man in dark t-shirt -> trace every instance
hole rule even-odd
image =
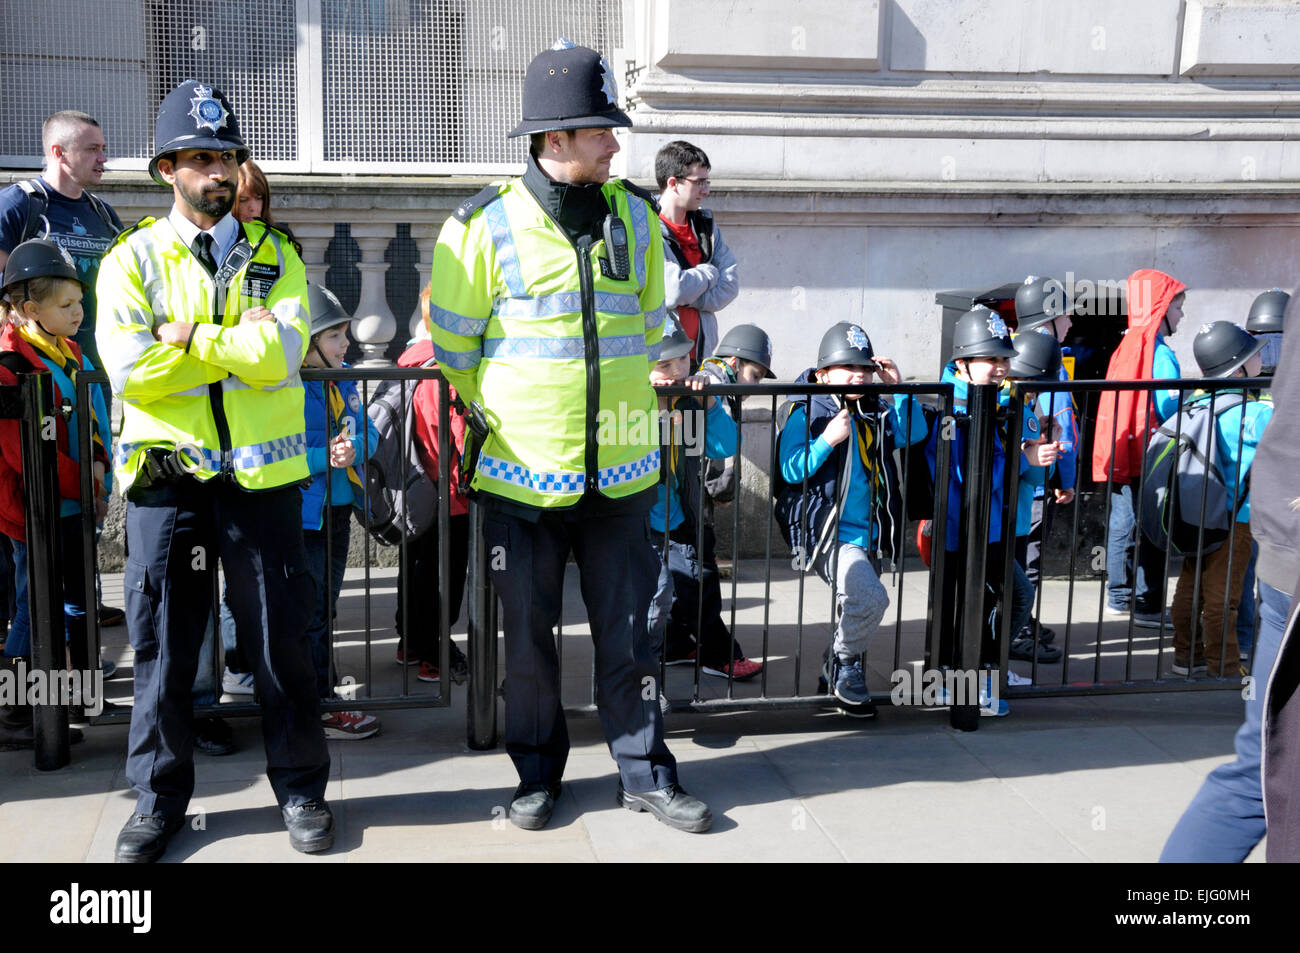
[[[46,120],[41,131],[46,166],[42,175],[30,182],[44,200],[49,237],[68,251],[74,260],[86,288],[83,298],[84,319],[74,339],[98,369],[100,363],[95,342],[95,283],[101,257],[123,225],[112,208],[85,191],[100,184],[106,159],[106,141],[97,121],[85,113],[68,110],[55,113]],[[14,248],[31,235],[25,235],[32,200],[20,184],[14,184],[0,191],[0,269]],[[36,234],[44,230],[45,222],[40,222]]]

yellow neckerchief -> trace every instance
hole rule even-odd
[[[878,477],[876,468],[868,452],[874,443],[875,437],[871,430],[863,419],[854,414],[852,418],[859,456],[868,477],[869,486],[875,487]]]
[[[331,429],[333,433],[342,432],[342,422],[344,411],[344,403],[337,382],[327,380],[326,387],[328,406],[332,425]],[[359,489],[363,486],[354,467],[349,466],[344,468],[351,483]]]
[[[79,370],[75,356],[65,338],[61,336],[56,336],[56,344],[51,344],[36,330],[26,324],[16,326],[19,335],[39,351],[58,363],[75,383],[76,370]]]

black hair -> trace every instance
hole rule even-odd
[[[686,176],[694,165],[699,164],[711,169],[711,163],[703,150],[684,140],[675,140],[661,147],[656,155],[655,170],[658,187],[662,190],[667,188],[669,178],[681,178]]]

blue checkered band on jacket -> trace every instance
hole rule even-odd
[[[433,346],[435,358],[440,365],[462,370],[472,369],[480,364],[482,349],[478,347],[468,351],[451,351],[443,348],[434,341]]]
[[[564,291],[531,298],[498,298],[493,305],[493,313],[500,317],[525,319],[581,312],[581,291]],[[636,295],[611,292],[595,291],[595,308],[600,313],[631,315],[640,313],[640,301]]]
[[[662,348],[662,340],[650,347],[647,351],[647,356],[649,361],[657,363],[659,362]]]
[[[490,358],[585,359],[584,338],[578,337],[539,338],[534,337],[485,338],[482,348],[483,357]],[[600,358],[610,358],[643,355],[646,349],[643,334],[604,337],[599,339]]]
[[[650,240],[650,232],[647,208],[646,202],[635,195],[629,194],[627,198],[633,225],[633,232],[637,243],[636,271],[638,283],[644,288],[646,274],[646,253]]]
[[[467,317],[437,306],[430,302],[430,318],[434,324],[452,333],[463,336],[474,337],[482,335],[488,323],[488,318],[479,319]]]
[[[184,444],[181,448],[182,455],[189,461],[189,466],[193,467],[198,462],[194,456],[196,452],[202,460],[197,468],[213,471],[219,471],[221,467],[221,457],[219,449],[213,449],[195,446],[191,444]],[[159,445],[153,442],[136,442],[132,443],[119,443],[115,455],[115,466],[124,466],[137,451]],[[305,453],[305,438],[301,452]]]
[[[477,468],[479,473],[486,477],[513,484],[538,492],[562,494],[583,492],[586,475],[582,472],[551,472],[531,471],[522,465],[493,457],[484,453],[479,456]]]
[[[306,440],[305,433],[298,433],[274,440],[232,449],[232,461],[235,469],[249,469],[268,466],[277,462],[297,456],[306,455]]]
[[[485,208],[484,212],[496,252],[497,263],[501,270],[511,295],[522,298],[526,296],[526,290],[523,280],[516,248],[503,202],[498,199],[489,203]]]
[[[649,473],[658,471],[660,466],[660,456],[658,447],[640,460],[600,469],[598,476],[598,482],[600,489],[638,480]]]
[[[649,331],[664,325],[667,317],[667,309],[663,304],[651,311],[645,313],[644,318],[645,329]]]

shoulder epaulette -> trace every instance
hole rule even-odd
[[[130,235],[139,230],[152,226],[157,221],[154,217],[146,216],[133,225],[125,227],[117,235],[108,248],[111,249],[126,240]]]
[[[653,193],[627,179],[620,179],[620,183],[626,191],[639,197],[646,201],[658,214],[659,206],[656,197]]]
[[[460,203],[454,211],[453,216],[464,225],[475,213],[495,199],[500,193],[500,184],[493,184],[484,188],[474,195]]]

